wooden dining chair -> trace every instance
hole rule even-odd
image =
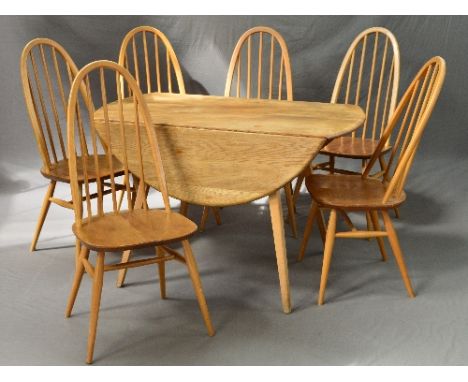
[[[124,38],[122,42],[119,54],[119,64],[129,70],[133,75],[143,93],[169,93],[186,94],[183,75],[179,62],[171,43],[164,33],[154,27],[148,26],[139,26],[129,31]],[[218,209],[210,207],[204,206],[199,229],[203,232],[210,208],[216,219],[217,224],[221,225],[221,219]],[[188,212],[188,204],[181,200],[180,212],[186,216]]]
[[[71,89],[67,114],[70,181],[74,201],[81,201],[83,189],[85,203],[74,202],[75,220],[73,231],[81,245],[81,250],[76,263],[75,275],[66,310],[66,317],[70,316],[84,272],[92,278],[92,295],[87,357],[85,362],[92,363],[103,281],[104,272],[154,264],[159,264],[160,291],[162,299],[166,296],[164,263],[169,260],[178,260],[187,266],[209,336],[215,335],[203,292],[196,264],[188,238],[197,231],[197,225],[182,215],[171,211],[164,172],[155,131],[152,127],[150,116],[138,84],[126,69],[111,61],[97,61],[87,65],[77,73]],[[125,211],[119,210],[114,177],[110,172],[111,203],[105,204],[100,180],[107,168],[113,169],[112,153],[119,153],[122,164],[127,197]],[[155,256],[105,265],[105,252],[127,251],[147,247],[156,247]],[[150,178],[158,182],[164,203],[164,210],[149,209],[145,201],[145,181]],[[129,164],[135,169],[139,182],[137,199],[134,203],[130,198],[131,180],[129,173]],[[94,115],[97,111],[96,104],[101,105],[105,123],[94,123]],[[110,116],[107,106],[112,99],[117,99],[118,112]],[[181,242],[184,251],[183,255],[165,245],[174,242]],[[101,163],[100,156],[104,149],[98,137],[104,137],[109,147]],[[89,260],[90,250],[98,253],[94,267]],[[122,82],[133,94],[124,100]],[[82,152],[88,145],[89,151],[85,160]],[[90,179],[97,179],[94,191]],[[93,193],[98,194],[94,204],[91,199]],[[83,129],[86,125],[90,127],[88,133]],[[81,172],[83,176],[83,188],[81,184]],[[86,89],[83,95],[81,89]]]
[[[350,135],[337,138],[328,143],[320,152],[328,157],[328,161],[314,165],[314,169],[319,169],[331,173],[351,174],[362,173],[367,162],[372,156],[376,149],[385,127],[395,109],[397,99],[400,74],[400,58],[398,42],[393,34],[387,29],[380,27],[372,27],[361,32],[351,44],[343,60],[337,76],[330,103],[354,104],[362,107],[367,115],[362,127]],[[343,158],[361,160],[361,168],[358,172],[336,167],[335,158]],[[391,136],[382,150],[379,160],[382,172],[385,167],[384,156],[391,148]],[[294,201],[296,201],[306,172],[299,177],[294,192]]]
[[[433,57],[421,68],[403,96],[382,135],[370,160],[367,164],[362,175],[334,175],[314,174],[306,177],[306,185],[312,197],[312,202],[298,259],[302,261],[314,220],[321,222],[320,209],[330,209],[330,215],[326,231],[324,254],[318,304],[323,304],[325,292],[335,238],[376,238],[384,261],[387,259],[383,238],[387,236],[409,296],[414,297],[413,291],[397,235],[387,210],[401,205],[406,199],[404,186],[425,128],[435,105],[445,78],[446,68],[445,61],[440,57]],[[337,232],[336,227],[337,214],[348,211],[365,212],[371,216],[373,229],[361,230],[353,229],[349,231]],[[395,138],[389,151],[388,161],[381,179],[370,177],[371,170],[386,149],[388,140],[393,134]],[[379,213],[382,215],[385,229],[381,230],[379,220]]]
[[[36,38],[28,43],[23,50],[21,57],[20,68],[23,90],[27,109],[42,161],[41,174],[50,181],[46,194],[44,198],[36,228],[30,248],[31,252],[35,250],[39,236],[51,203],[70,209],[74,209],[73,202],[54,197],[54,193],[57,183],[70,183],[65,125],[68,102],[68,95],[72,82],[78,71],[77,67],[70,56],[61,45],[54,41],[46,38]],[[98,159],[102,165],[101,174],[101,179],[105,186],[104,194],[109,194],[111,190],[106,187],[106,182],[111,174],[105,157],[101,155]],[[113,169],[115,177],[123,174],[123,168],[114,162]],[[82,168],[79,168],[78,181],[83,182]],[[93,168],[95,162],[91,161],[87,164]],[[118,189],[123,190],[122,185],[115,185]],[[91,178],[90,181],[94,182],[97,178]]]
[[[229,66],[226,82],[224,96],[242,98],[293,101],[292,71],[288,49],[284,38],[274,29],[262,26],[258,26],[247,30],[239,39],[234,49]],[[284,187],[288,211],[288,219],[294,237],[297,237],[297,231],[293,199],[293,193],[291,183],[287,183]]]

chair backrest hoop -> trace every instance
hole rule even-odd
[[[179,61],[171,43],[164,33],[152,26],[139,26],[129,31],[125,36],[121,44],[118,63],[125,68],[130,71],[127,57],[129,44],[132,43],[132,49],[134,64],[134,71],[133,75],[142,90],[138,65],[135,65],[135,60],[138,60],[138,53],[136,50],[135,39],[138,34],[141,34],[143,43],[145,64],[146,84],[147,93],[153,92],[151,81],[151,74],[148,53],[148,43],[146,37],[146,33],[152,34],[154,38],[153,42],[155,51],[155,55],[154,59],[156,72],[155,76],[156,80],[156,85],[154,92],[162,93],[159,48],[159,41],[161,41],[166,50],[166,72],[168,84],[168,92],[172,94],[172,75],[171,66],[173,68],[180,94],[186,94],[183,76]]]
[[[398,43],[392,32],[382,27],[371,27],[361,32],[350,45],[342,61],[335,83],[330,103],[350,103],[363,106],[367,117],[361,130],[363,139],[370,134],[372,139],[379,139],[396,106],[400,76],[400,55]],[[372,57],[368,86],[363,86],[363,76],[366,53],[372,51]],[[359,61],[356,88],[351,90],[352,85],[353,77],[355,61]],[[367,41],[374,38],[374,46],[367,50]],[[375,95],[373,94],[375,86],[374,78],[378,78],[378,84]],[[339,99],[344,87],[346,91],[344,100]],[[379,42],[379,35],[385,36],[385,44]],[[361,92],[367,92],[367,98],[361,97]],[[389,49],[394,56],[387,59]],[[377,57],[379,52],[383,55],[381,59]],[[355,90],[354,98],[349,93]],[[388,61],[391,69],[387,70]],[[368,129],[368,125],[372,125],[372,129]],[[362,52],[357,52],[360,47]]]
[[[70,86],[73,79],[76,76],[78,69],[73,60],[67,52],[60,44],[53,40],[46,38],[35,38],[28,43],[24,48],[21,55],[20,64],[20,70],[22,85],[26,106],[45,171],[50,171],[52,163],[58,162],[57,148],[56,150],[53,136],[56,134],[59,141],[63,159],[67,159],[66,146],[66,139],[63,138],[62,128],[58,116],[59,102],[55,100],[51,72],[55,73],[59,92],[64,116],[67,108],[67,100],[63,86],[63,83],[57,59],[57,53],[68,69],[68,81]],[[42,89],[42,85],[44,78],[39,78],[39,69],[32,52],[35,47],[39,49],[41,58],[42,68],[46,84],[46,89]],[[50,48],[54,65],[51,69],[47,64],[44,49],[45,46]],[[47,106],[46,98],[44,93],[49,94],[49,109]],[[35,83],[37,98],[33,93],[33,83]],[[50,118],[55,121],[49,121],[49,113],[53,115]],[[29,67],[29,63],[32,67],[32,75]],[[55,125],[56,130],[54,135],[53,125]]]
[[[81,189],[83,181],[78,180],[78,161],[75,126],[76,113],[79,108],[78,92],[86,85],[88,97],[84,100],[90,117],[90,126],[92,138],[96,132],[93,121],[94,115],[94,106],[92,96],[90,96],[89,74],[99,70],[101,87],[101,93],[105,92],[104,70],[110,70],[114,72],[119,83],[126,82],[132,93],[130,99],[133,103],[136,117],[135,122],[138,131],[144,124],[144,130],[148,139],[153,163],[156,169],[160,191],[163,197],[165,210],[169,212],[170,208],[166,180],[159,149],[156,133],[152,125],[150,115],[141,91],[136,81],[125,68],[114,62],[106,60],[101,60],[90,63],[82,68],[77,74],[71,88],[68,106],[67,123],[70,180],[75,210],[75,222],[82,223],[82,201]],[[90,205],[89,187],[85,187],[85,199],[88,209],[87,218],[91,219],[94,215]],[[110,177],[114,204],[113,212],[118,213],[115,202],[116,198],[115,194],[116,190],[113,174]],[[119,105],[122,105],[123,97],[120,87],[116,85]],[[102,201],[103,192],[98,177],[97,186],[99,195],[98,202]],[[106,129],[110,129],[109,120],[106,107],[102,104],[106,121]],[[112,164],[112,148],[110,145],[106,154]],[[124,163],[125,171],[125,180],[128,181],[129,175],[128,164]],[[141,154],[141,148],[139,148],[139,160],[143,169],[143,158]],[[141,186],[144,181],[144,171],[140,174]],[[83,168],[85,178],[84,183],[88,183],[86,176],[86,168]],[[121,130],[125,121],[120,120]],[[98,156],[96,149],[91,155]],[[107,95],[103,95],[103,101],[106,100]],[[125,146],[125,139],[120,143]],[[127,192],[130,189],[127,183]],[[99,213],[102,214],[102,205]]]
[[[279,32],[269,27],[262,26],[258,26],[248,30],[242,34],[237,43],[232,54],[226,80],[224,96],[229,97],[231,93],[232,84],[236,67],[238,68],[238,84],[237,97],[239,97],[240,75],[240,57],[241,51],[245,43],[248,43],[247,72],[247,98],[251,98],[250,88],[251,84],[250,68],[251,66],[250,53],[251,51],[250,44],[252,36],[256,34],[260,35],[259,51],[261,56],[263,52],[262,40],[263,34],[270,35],[271,40],[270,55],[270,70],[268,98],[272,99],[273,77],[272,69],[274,64],[273,60],[274,52],[275,40],[280,47],[281,58],[280,67],[280,78],[278,84],[278,99],[281,99],[283,79],[283,70],[285,79],[286,100],[293,100],[293,96],[292,73],[289,52],[285,41]],[[255,98],[263,98],[261,95],[261,60],[257,63],[259,67],[258,72],[257,94]]]
[[[383,182],[388,184],[383,202],[387,202],[392,196],[397,196],[402,192],[423,133],[439,96],[446,74],[446,64],[444,59],[438,55],[427,61],[418,72],[402,97],[386,128],[372,157],[369,161],[363,173],[362,177],[368,177],[373,166],[378,161],[386,142],[397,126],[402,118],[396,141],[390,152],[386,169],[383,174]],[[394,171],[390,170],[395,163]]]

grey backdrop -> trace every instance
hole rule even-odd
[[[113,17],[43,16],[20,17],[0,16],[0,211],[0,244],[2,263],[0,276],[0,364],[81,364],[84,356],[88,315],[89,283],[84,283],[77,304],[77,314],[71,320],[63,320],[63,310],[73,271],[73,238],[70,232],[71,213],[53,206],[39,242],[40,252],[29,254],[27,250],[47,181],[38,174],[40,162],[22,98],[18,67],[21,50],[30,39],[41,36],[55,39],[67,49],[79,67],[95,59],[116,59],[122,37],[133,27],[146,24],[159,28],[170,38],[184,70],[188,91],[222,95],[230,56],[239,35],[254,25],[268,25],[280,31],[288,45],[292,62],[295,100],[328,101],[341,59],[354,36],[368,26],[385,26],[394,32],[400,44],[402,73],[400,95],[424,61],[437,54],[447,59],[447,80],[419,150],[408,185],[408,201],[402,208],[402,218],[396,224],[418,297],[411,302],[406,296],[394,262],[381,266],[376,245],[362,240],[337,244],[327,292],[328,303],[321,309],[315,305],[321,261],[319,240],[315,232],[304,263],[294,263],[300,241],[287,237],[294,311],[289,317],[280,312],[277,276],[267,210],[261,204],[223,209],[223,225],[217,228],[211,221],[206,232],[193,240],[209,305],[218,334],[213,340],[205,336],[186,274],[176,266],[168,270],[169,301],[159,302],[154,269],[129,272],[130,288],[115,290],[112,277],[107,278],[96,350],[96,361],[109,364],[466,364],[468,351],[468,266],[466,234],[468,206],[466,169],[468,165],[467,96],[468,17],[312,16],[143,16]],[[304,192],[298,202],[298,223],[302,233],[310,201]],[[200,212],[194,208],[190,214],[198,221]]]

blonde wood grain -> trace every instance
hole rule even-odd
[[[446,66],[443,58],[436,56],[426,62],[410,84],[391,117],[378,143],[375,151],[365,167],[362,175],[311,175],[306,178],[306,185],[315,203],[321,208],[330,208],[332,212],[327,232],[324,254],[324,258],[318,303],[323,304],[328,272],[335,238],[376,238],[384,262],[387,257],[382,237],[388,237],[390,244],[409,296],[414,298],[414,293],[397,236],[387,210],[394,209],[406,200],[404,186],[424,131],[440,93],[446,75]],[[351,210],[365,212],[369,226],[364,230],[356,230],[352,224],[352,231],[336,232],[336,209],[345,212]],[[383,168],[383,174],[377,178],[370,175],[373,166],[381,160],[382,152],[386,149],[388,140],[392,133],[395,138],[389,151],[387,164]],[[299,256],[301,259],[311,230],[307,228]],[[382,213],[386,230],[381,229],[377,213]],[[312,207],[310,215],[316,214]]]
[[[363,113],[360,108],[349,105],[334,105],[296,101],[292,102],[238,99],[221,97],[184,95],[150,94],[145,97],[158,138],[165,168],[169,193],[173,197],[183,200],[191,204],[206,205],[215,207],[246,203],[269,194],[297,176],[322,146],[325,140],[351,131],[363,122]],[[102,109],[95,112],[96,127],[104,136],[104,117]],[[108,105],[110,124],[117,124],[117,104]],[[112,137],[114,155],[121,158],[119,151],[119,138],[116,133]],[[130,125],[132,116],[129,104],[124,102],[125,121]],[[135,146],[135,135],[128,128],[126,138],[131,146]],[[150,185],[158,189],[157,183],[150,174],[147,179]],[[130,163],[131,171],[138,175],[139,171]],[[147,148],[143,147],[144,157],[148,157]],[[270,172],[270,168],[275,168],[275,173]]]

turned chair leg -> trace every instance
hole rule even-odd
[[[215,331],[212,324],[209,312],[203,290],[196,262],[192,252],[192,250],[188,240],[183,240],[182,242],[186,263],[198,302],[203,319],[208,332],[209,336],[215,336]]]
[[[390,244],[397,263],[408,294],[411,297],[416,297],[412,287],[411,282],[409,278],[403,255],[396,232],[387,211],[383,210],[382,213],[385,226]]]
[[[323,305],[324,301],[325,292],[330,266],[334,244],[335,238],[337,214],[336,209],[331,209],[330,214],[326,235],[324,254],[322,269],[318,301],[318,305]]]
[[[318,204],[312,201],[309,214],[307,220],[301,245],[297,261],[302,261],[304,257],[308,241],[312,231],[314,219],[316,219],[318,214],[320,214],[319,207],[318,209]],[[319,216],[319,219],[321,219],[321,216]]]
[[[381,231],[381,227],[380,225],[377,211],[373,210],[371,212],[370,210],[370,215],[374,229],[377,231]],[[382,259],[382,261],[387,261],[387,256],[383,237],[377,237],[377,241],[380,251]]]
[[[87,350],[87,354],[86,363],[91,364],[93,361],[94,347],[95,343],[101,297],[103,283],[104,265],[104,260],[105,252],[99,252],[97,256],[96,266],[95,267],[93,281],[92,291],[91,308],[89,330]]]
[[[165,262],[159,262],[158,265],[159,280],[160,286],[160,294],[162,299],[166,299],[166,288],[165,267]],[[160,247],[156,247],[156,255],[159,257],[164,257],[164,252]]]
[[[48,187],[45,195],[43,201],[39,216],[37,223],[35,232],[31,243],[30,250],[32,252],[36,250],[36,245],[40,234],[51,203],[50,199],[53,195],[56,185],[56,181],[51,181]]]
[[[122,287],[125,281],[126,276],[127,272],[127,268],[123,268],[118,271],[117,283],[117,287]],[[129,261],[131,256],[131,250],[127,250],[123,252],[121,260],[121,263],[125,263]]]
[[[83,264],[82,259],[88,259],[89,253],[89,249],[82,245],[78,260],[76,261],[75,268],[75,273],[71,291],[69,297],[65,313],[65,317],[70,317],[81,283],[85,269]]]
[[[297,228],[295,216],[295,210],[294,205],[293,196],[290,183],[288,183],[284,188],[286,198],[288,213],[288,220],[291,227],[292,233],[294,238],[297,238]]]

